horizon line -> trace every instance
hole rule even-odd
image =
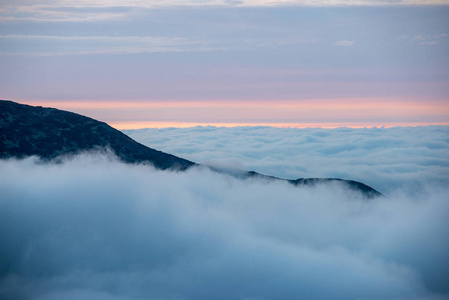
[[[364,128],[382,128],[405,127],[443,126],[449,126],[449,122],[330,122],[308,123],[264,123],[260,122],[254,123],[247,123],[217,122],[213,123],[207,122],[173,122],[141,121],[135,122],[131,121],[129,122],[108,122],[107,124],[112,127],[119,130],[129,130],[152,129],[177,128],[211,127],[225,128],[240,127],[262,127],[285,128],[295,128],[299,129],[316,128],[328,129],[347,128],[359,129]]]

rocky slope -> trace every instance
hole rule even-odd
[[[183,170],[193,165],[193,162],[147,147],[135,141],[126,135],[104,123],[78,114],[52,108],[36,107],[20,104],[10,101],[0,101],[0,158],[16,157],[20,158],[32,155],[36,155],[48,160],[63,155],[99,148],[109,147],[123,162],[134,163],[148,162],[161,169],[176,169]]]

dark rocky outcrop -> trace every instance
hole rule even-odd
[[[300,178],[293,180],[281,179],[276,177],[265,175],[252,171],[248,172],[244,172],[240,177],[247,178],[254,178],[252,177],[262,178],[268,180],[285,180],[292,184],[296,186],[317,186],[325,184],[334,183],[343,185],[349,189],[354,191],[361,192],[365,197],[369,198],[373,198],[378,197],[383,195],[376,190],[369,186],[357,181],[337,178]]]
[[[129,163],[151,163],[156,167],[162,169],[173,169],[184,170],[195,164],[193,162],[147,147],[135,141],[121,132],[102,122],[74,113],[51,108],[37,107],[20,104],[10,101],[0,101],[0,158],[16,157],[21,158],[32,155],[36,155],[46,160],[54,159],[62,155],[73,154],[98,148],[108,147],[123,161]]]

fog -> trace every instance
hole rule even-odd
[[[339,128],[333,129],[311,128],[236,127],[209,127],[125,130],[126,134],[146,145],[164,151],[201,163],[251,170],[270,175],[292,179],[303,177],[337,177],[361,181],[384,193],[390,193],[398,190],[407,191],[412,194],[430,185],[449,186],[449,126],[396,127],[392,128]]]
[[[148,165],[125,165],[109,153],[90,153],[68,158],[59,164],[45,164],[34,158],[0,161],[0,299],[115,299],[406,299],[449,299],[449,293],[449,217],[448,188],[428,184],[414,194],[397,189],[384,197],[368,200],[338,185],[299,188],[284,182],[270,182],[253,179],[240,180],[199,167],[185,172],[159,171]]]

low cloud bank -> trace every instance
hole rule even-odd
[[[122,164],[113,157],[102,154],[87,154],[72,158],[60,164],[43,164],[33,159],[0,161],[0,299],[196,299],[447,299],[449,295],[449,242],[447,238],[449,225],[449,190],[444,188],[424,188],[413,196],[397,191],[388,197],[367,201],[338,185],[298,188],[283,182],[263,182],[252,179],[244,181],[198,168],[179,173],[155,170],[151,166]]]
[[[412,194],[430,185],[449,186],[449,126],[424,126],[418,127],[371,128],[354,129],[350,128],[324,129],[318,128],[299,129],[295,128],[251,127],[234,127],[230,128],[206,127],[128,130],[124,132],[143,144],[196,162],[215,165],[233,167],[291,179],[302,177],[336,177],[361,181],[386,194],[399,190],[406,190]]]

